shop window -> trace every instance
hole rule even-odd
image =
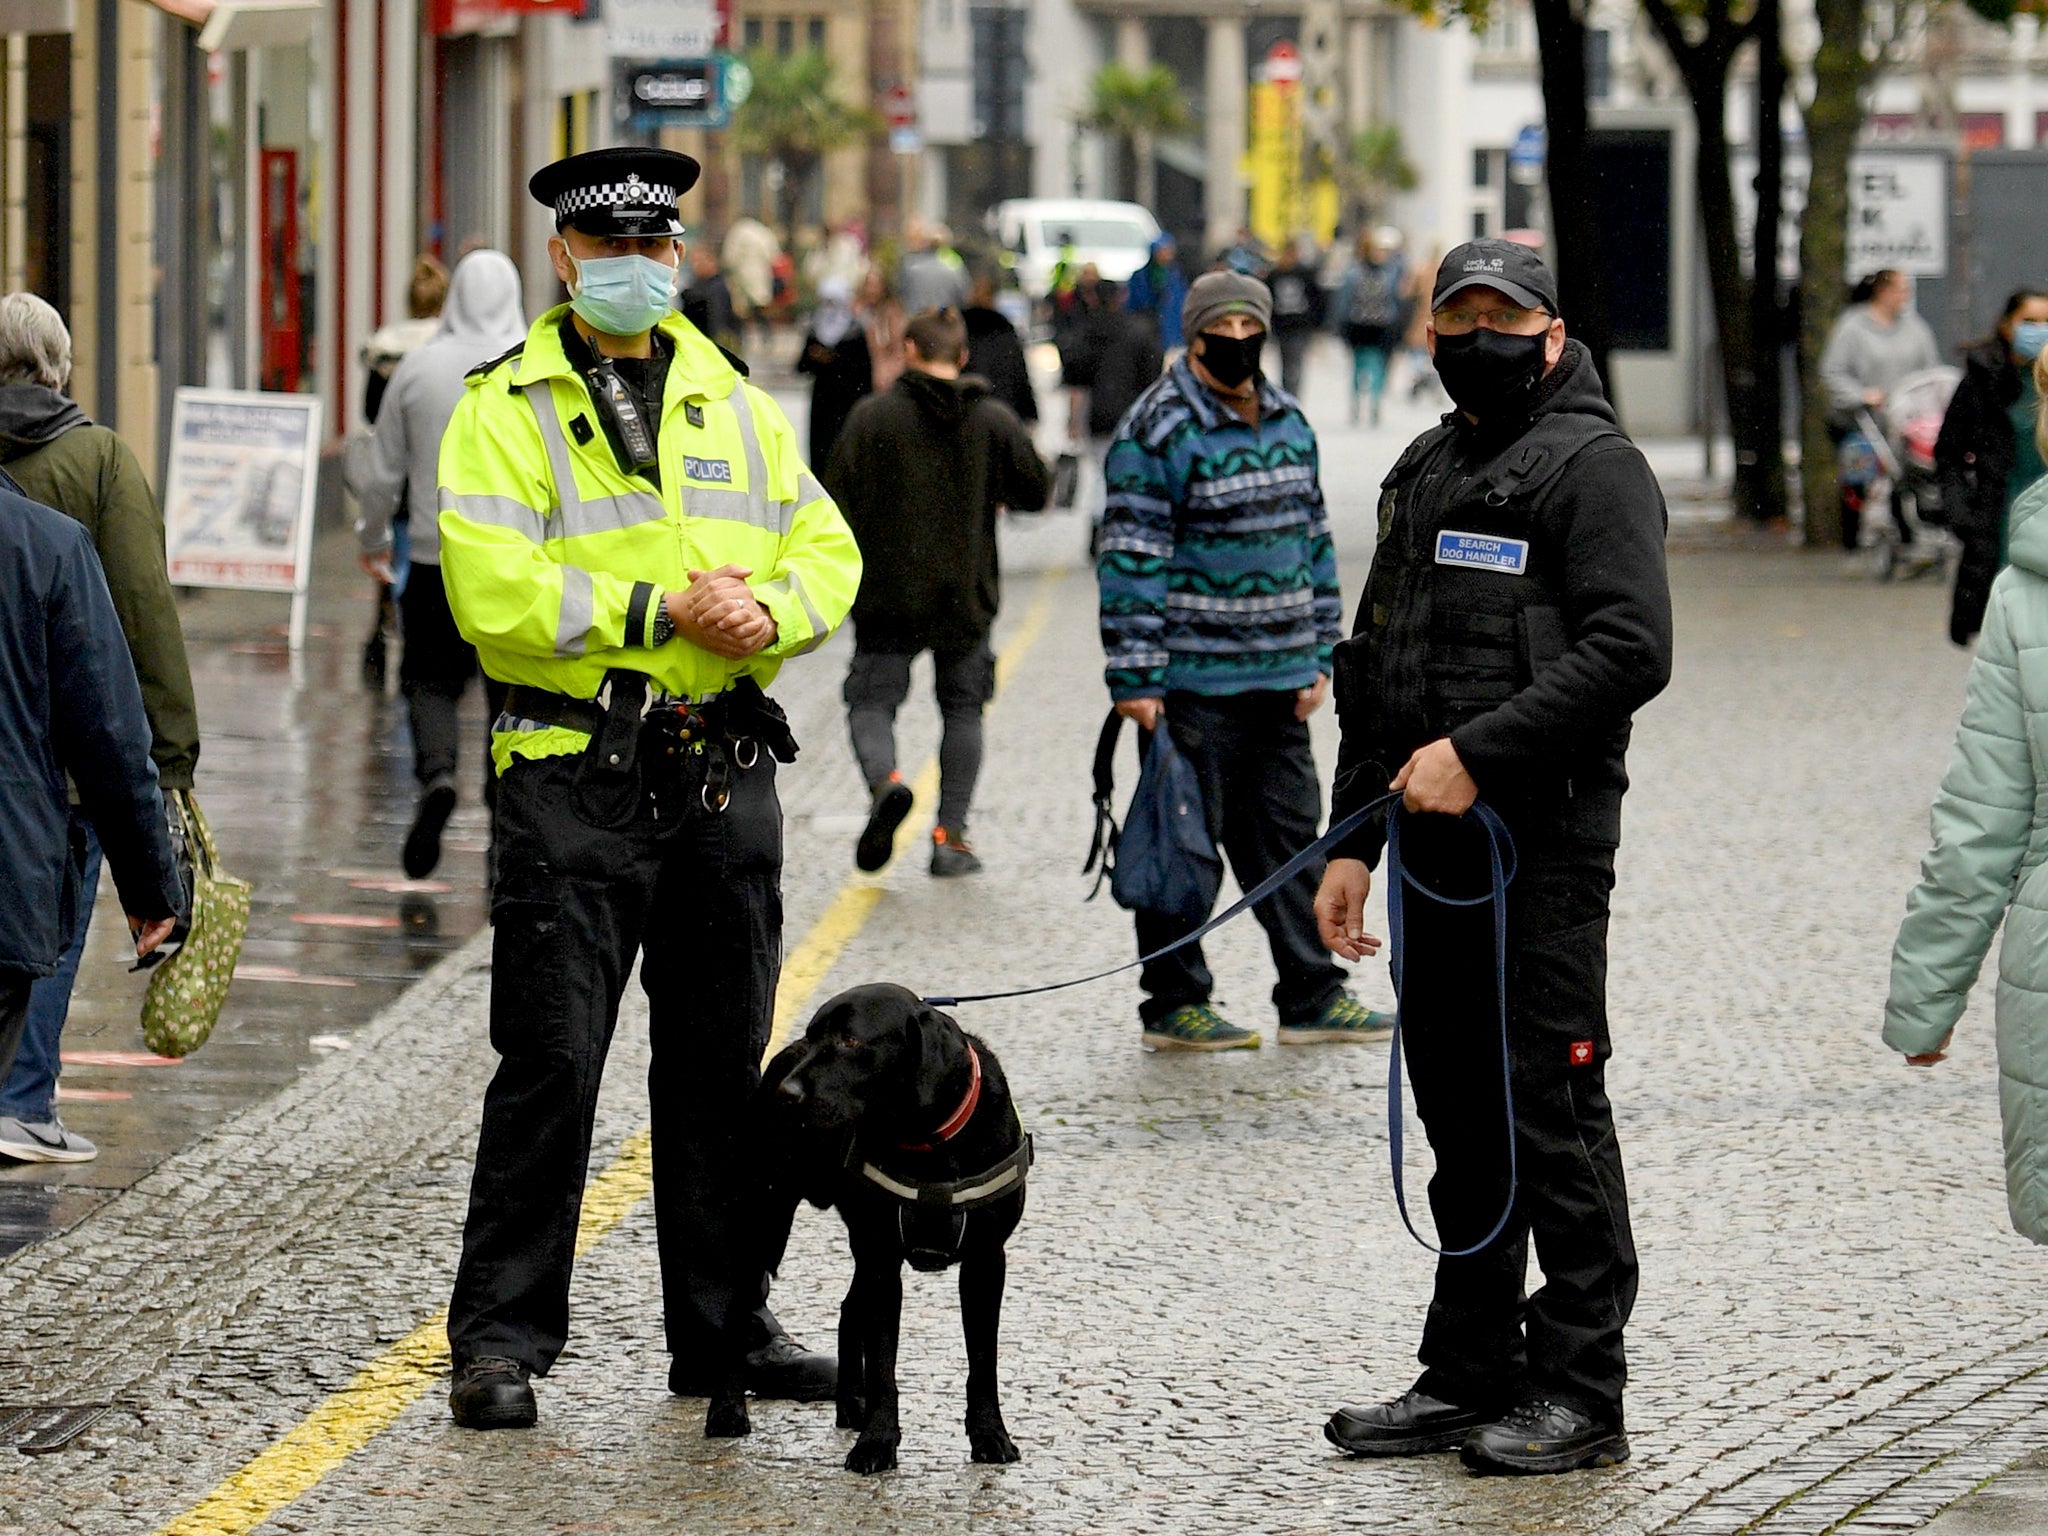
[[[1485,149],[1475,149],[1473,153],[1473,174],[1472,185],[1477,189],[1484,189],[1491,186],[1491,152]]]

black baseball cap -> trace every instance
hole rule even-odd
[[[1459,245],[1446,255],[1438,270],[1431,299],[1431,310],[1439,309],[1454,295],[1474,287],[1493,288],[1524,304],[1541,309],[1555,317],[1559,312],[1555,277],[1531,248],[1503,239],[1482,239]]]
[[[560,159],[536,171],[528,183],[533,198],[553,210],[557,230],[572,226],[588,234],[639,237],[680,236],[685,232],[676,208],[678,198],[696,184],[702,167],[694,158],[671,150],[637,147],[615,147],[590,151]]]

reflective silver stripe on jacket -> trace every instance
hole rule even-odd
[[[470,522],[509,530],[520,534],[537,544],[544,542],[547,535],[543,514],[513,498],[483,493],[458,493],[441,486],[439,493],[439,510],[453,512]]]
[[[659,495],[651,492],[628,492],[613,496],[584,497],[576,485],[569,447],[554,404],[547,378],[520,387],[540,429],[556,490],[557,508],[549,536],[564,538],[611,532],[666,518],[668,512]]]
[[[594,584],[590,573],[583,568],[565,564],[560,567],[563,583],[554,653],[559,657],[581,656],[585,653],[587,637],[594,620]]]
[[[770,497],[765,457],[745,384],[736,384],[728,397],[736,419],[747,467],[748,485],[746,492],[717,492],[722,501],[710,505],[725,506],[728,510],[701,510],[696,489],[686,492],[685,509],[695,515],[730,518],[787,537],[793,525],[795,507]],[[743,498],[746,504],[743,510],[731,508],[729,499]]]
[[[788,654],[802,655],[822,644],[828,637],[828,630],[819,612],[808,596],[796,572],[791,569],[783,579],[764,582],[760,585],[785,597],[793,597],[799,604],[811,629],[811,637]]]

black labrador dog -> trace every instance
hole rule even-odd
[[[965,1425],[975,1463],[1010,1463],[1019,1458],[1000,1411],[997,1367],[999,1318],[1006,1273],[1005,1244],[1022,1218],[1031,1150],[999,1063],[989,1047],[903,987],[883,984],[857,987],[827,1001],[798,1039],[771,1059],[752,1105],[751,1126],[760,1141],[748,1165],[760,1172],[741,1224],[750,1235],[740,1272],[757,1276],[778,1268],[799,1200],[840,1210],[848,1231],[856,1271],[840,1312],[837,1426],[861,1431],[844,1464],[859,1474],[893,1469],[900,1440],[896,1370],[904,1260],[923,1273],[960,1265],[959,1287],[969,1366]],[[707,1437],[737,1437],[751,1431],[742,1379],[741,1320],[754,1303],[758,1284],[736,1283],[721,1388],[706,1413]]]

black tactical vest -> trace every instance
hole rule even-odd
[[[1357,629],[1336,651],[1335,694],[1346,733],[1360,732],[1383,783],[1412,751],[1508,701],[1567,648],[1561,565],[1563,553],[1541,517],[1563,472],[1580,453],[1600,440],[1623,437],[1615,426],[1590,415],[1561,411],[1544,416],[1489,457],[1474,455],[1470,436],[1449,422],[1415,440],[1384,479],[1379,507],[1379,538]]]

